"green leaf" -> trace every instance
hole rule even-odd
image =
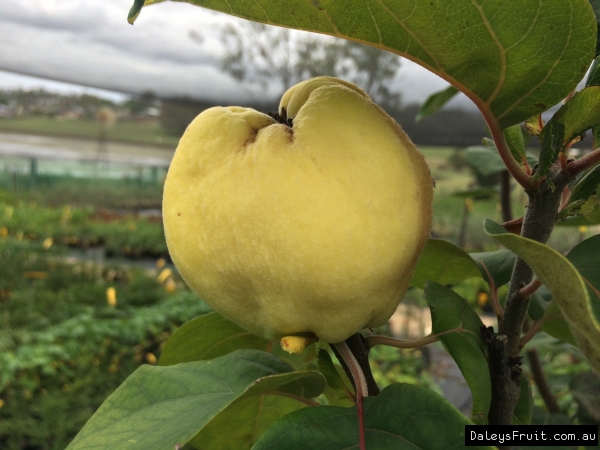
[[[177,329],[165,344],[160,357],[159,365],[166,366],[186,362],[205,360],[219,357],[239,349],[252,349],[270,352],[286,362],[296,370],[305,370],[316,369],[316,355],[317,349],[315,345],[310,346],[299,355],[292,355],[282,350],[279,343],[267,341],[243,329],[236,324],[226,319],[218,313],[214,312],[189,321]]]
[[[511,278],[516,255],[508,250],[497,250],[497,251],[473,253],[470,253],[471,258],[473,258],[480,268],[483,277],[489,284],[490,280],[488,275],[488,271],[492,279],[496,288],[497,288],[509,282]]]
[[[366,448],[380,450],[412,450],[416,449],[445,450],[464,448],[464,426],[472,423],[438,394],[425,388],[413,385],[395,383],[387,387],[376,397],[364,398],[364,420]],[[348,408],[325,406],[317,408],[307,408],[288,415],[277,422],[263,434],[252,450],[331,450],[358,449],[358,419],[356,407]],[[472,447],[481,449],[486,447]]]
[[[457,283],[466,279],[476,276],[481,276],[477,266],[470,256],[458,247],[447,241],[439,239],[429,239],[417,263],[411,282],[411,286],[423,288],[427,281],[434,281],[444,285]]]
[[[563,221],[558,222],[557,225],[562,226],[574,227],[587,226],[591,226],[595,225],[600,224],[600,208],[595,208],[590,212],[589,212],[584,216],[579,216],[567,218]]]
[[[595,15],[597,24],[596,47],[595,55],[597,56],[600,55],[600,0],[590,0],[590,4],[591,4]]]
[[[536,136],[540,135],[544,125],[541,114],[537,114],[529,118],[525,121],[523,125],[525,130],[531,135]]]
[[[575,267],[585,282],[590,301],[591,309],[597,323],[600,323],[600,235],[595,235],[583,241],[568,252],[566,257]]]
[[[591,196],[599,191],[600,185],[600,165],[598,165],[581,178],[577,185],[573,189],[569,201],[572,202],[580,200],[586,200]]]
[[[476,146],[474,147],[469,147],[465,152],[465,157],[470,166],[483,176],[487,176],[499,173],[505,171],[506,167],[504,163],[497,152],[493,151],[486,147],[480,146]]]
[[[272,352],[297,370],[304,370],[316,368],[316,346],[310,346],[300,355],[291,355],[282,350],[279,343],[273,343],[252,334],[215,312],[192,320],[177,329],[165,345],[158,364],[166,366],[187,362],[217,358],[239,349],[252,349]],[[261,395],[237,400],[228,406],[203,428],[189,443],[196,448],[213,448],[237,450],[250,449],[255,441],[271,423],[288,413],[304,407],[304,404],[296,400],[274,395]],[[232,429],[231,422],[239,424]]]
[[[259,0],[248,2],[221,0],[188,0],[189,3],[259,22],[335,36],[372,45],[409,58],[451,83],[475,102],[490,123],[497,122],[502,129],[520,122],[555,105],[571,91],[583,77],[594,57],[596,21],[588,0],[573,0],[556,2],[549,6],[536,0],[511,0],[480,2],[469,0],[455,0],[451,4],[442,0],[422,1],[390,1],[368,2],[357,0],[338,2],[326,0],[289,0],[282,2]],[[163,0],[147,0],[146,5],[157,3]],[[135,17],[138,10],[134,8],[129,17]]]
[[[420,109],[415,118],[415,122],[419,122],[423,119],[435,113],[440,109],[459,92],[454,86],[450,86],[429,96]]]
[[[569,383],[569,387],[576,402],[578,403],[580,412],[581,413],[595,423],[600,424],[600,377],[591,371],[586,373],[580,373],[573,376]]]
[[[529,167],[535,167],[538,163],[538,157],[530,153],[525,152],[525,157]],[[495,153],[498,153],[497,148],[493,140],[486,137],[484,137],[483,140],[484,145],[490,150]],[[531,129],[531,125],[528,126],[526,121],[525,128],[528,132],[532,133],[536,131]],[[518,160],[521,164],[522,167],[524,167],[524,163],[520,160]],[[520,137],[523,137],[522,133]],[[541,133],[541,128],[540,131]]]
[[[600,57],[596,57],[590,69],[588,76],[586,80],[586,86],[589,86],[600,85]]]
[[[594,195],[589,198],[585,200],[578,200],[571,203],[562,210],[560,212],[558,218],[563,221],[571,217],[582,217],[586,218],[590,216],[596,210],[600,207],[600,200],[598,196]]]
[[[577,343],[569,326],[557,303],[554,301],[550,301],[547,307],[544,316],[544,322],[541,328],[541,330],[553,337],[576,346]]]
[[[568,323],[579,346],[595,368],[600,370],[600,323],[593,310],[586,284],[575,267],[563,256],[548,246],[532,240],[508,233],[501,225],[487,219],[484,226],[487,233],[507,248],[511,250],[526,261],[540,280],[550,291]]]
[[[523,167],[524,167],[527,160],[525,149],[525,143],[521,127],[519,124],[517,124],[507,128],[503,131],[504,137],[507,143],[511,153],[514,159]]]
[[[481,330],[484,326],[479,317],[471,308],[465,300],[453,291],[439,284],[431,282],[425,288],[426,300],[431,310],[432,322],[432,333],[436,334],[458,328],[464,331],[445,334],[440,336],[440,340],[456,362],[471,389],[473,400],[472,420],[477,424],[486,423],[491,400],[491,383],[486,354],[486,349],[481,337]]]
[[[133,25],[133,24],[139,15],[143,6],[144,6],[145,0],[134,0],[134,3],[129,11],[127,19],[129,23]]]
[[[541,295],[536,292],[531,296],[528,311],[529,316],[534,320],[541,320],[545,314],[549,302],[545,300]]]
[[[527,425],[531,423],[533,411],[533,399],[531,385],[529,378],[521,374],[519,378],[520,388],[520,396],[515,407],[514,416],[516,420],[513,420],[515,424]]]
[[[351,406],[346,403],[348,400],[352,400],[350,388],[352,389],[349,381],[345,376],[340,373],[341,367],[334,364],[328,351],[324,349],[320,349],[318,353],[318,358],[319,370],[324,376],[327,382],[327,387],[324,393],[330,405],[339,406]]]
[[[310,398],[319,395],[325,387],[325,380],[319,372],[291,372],[291,367],[272,355],[254,350],[239,350],[214,360],[183,363],[166,367],[144,365],[137,369],[100,407],[67,448],[71,450],[96,448],[161,450],[168,448],[174,448],[176,444],[185,444],[224,409],[238,399],[268,393],[279,393]]]
[[[540,137],[541,145],[539,166],[534,178],[539,179],[546,176],[552,164],[558,156],[573,139],[600,122],[600,86],[589,86],[578,92],[564,105],[560,108],[548,122],[542,131]]]
[[[225,355],[239,349],[252,349],[266,351],[270,342],[243,329],[226,319],[218,313],[213,312],[187,322],[176,330],[163,347],[159,361],[159,365],[166,366],[187,362],[211,359]]]
[[[290,413],[306,407],[306,405],[294,399],[273,395],[256,396],[244,397],[234,402],[204,427],[188,444],[199,450],[209,449],[228,450],[250,450],[259,437],[277,420]]]

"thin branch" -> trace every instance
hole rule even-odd
[[[542,284],[541,280],[539,278],[535,278],[532,282],[527,285],[519,290],[518,293],[519,296],[524,299],[528,298],[540,288]]]
[[[567,164],[565,171],[569,176],[574,176],[592,167],[596,164],[600,162],[600,147],[594,150],[586,155]]]
[[[366,339],[368,346],[371,348],[377,345],[385,345],[402,349],[408,349],[421,347],[438,341],[440,336],[456,332],[469,332],[471,331],[460,328],[455,328],[453,329],[423,337],[419,339],[409,341],[396,339],[391,337],[378,335],[368,336]]]
[[[535,321],[527,331],[527,333],[521,338],[520,342],[520,346],[521,348],[525,346],[537,333],[541,327],[546,321],[547,320],[545,317],[544,319]]]
[[[488,286],[492,295],[492,299],[491,304],[492,308],[498,319],[498,322],[503,317],[504,313],[502,307],[499,302],[497,292],[493,278],[490,273],[488,269],[482,261],[481,265],[484,269],[487,275],[488,279]]]
[[[493,139],[499,154],[507,169],[516,181],[528,192],[537,189],[540,183],[534,182],[530,176],[525,172],[513,157],[498,123],[495,119],[482,110],[482,112],[490,130]]]
[[[552,392],[542,369],[542,365],[539,358],[539,355],[536,349],[531,349],[526,352],[531,368],[534,381],[549,413],[560,413],[561,411],[555,397]]]

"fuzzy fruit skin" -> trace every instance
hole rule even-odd
[[[430,233],[433,194],[432,181],[425,160],[398,125],[357,88],[351,89],[328,78],[305,89],[308,81],[291,88],[306,99],[294,116],[292,129],[266,115],[244,107],[215,107],[202,112],[187,129],[178,146],[164,186],[163,217],[168,247],[173,261],[188,285],[219,313],[253,333],[274,341],[291,335],[315,336],[330,344],[343,341],[362,328],[382,325],[392,315],[409,285],[413,269]],[[290,93],[281,106],[287,106],[296,92]]]

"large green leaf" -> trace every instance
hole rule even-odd
[[[539,165],[535,177],[539,179],[545,176],[560,152],[564,150],[569,142],[587,130],[600,123],[600,86],[589,86],[576,93],[572,98],[555,113],[545,126],[540,135],[541,147]]]
[[[585,282],[589,297],[592,311],[597,322],[600,323],[600,235],[595,235],[583,241],[568,252],[566,257],[575,267]]]
[[[600,0],[590,0],[590,4],[592,5],[595,15],[597,24],[598,35],[597,33],[596,50],[595,54],[596,56],[600,55]]]
[[[500,225],[488,219],[485,222],[485,231],[503,245],[525,260],[530,266],[536,275],[550,291],[568,323],[579,346],[589,359],[596,370],[600,370],[600,320],[595,316],[585,282],[575,267],[563,256],[548,246],[532,240],[509,233]]]
[[[423,104],[420,109],[415,118],[415,122],[419,122],[423,119],[435,113],[440,109],[459,92],[454,86],[450,86],[429,96]]]
[[[291,355],[281,349],[279,343],[273,343],[252,334],[215,312],[189,321],[178,329],[167,342],[161,354],[159,365],[172,365],[186,362],[217,358],[239,349],[253,349],[271,352],[286,362],[296,370],[304,370],[316,368],[316,346],[310,346],[300,355]],[[297,400],[266,394],[259,396],[245,397],[234,402],[221,412],[192,439],[190,444],[197,448],[218,448],[224,450],[249,450],[256,440],[271,423],[288,413],[306,406]],[[232,422],[238,424],[232,429]]]
[[[318,358],[319,370],[324,376],[327,382],[327,387],[324,393],[329,405],[340,406],[350,406],[355,403],[352,399],[353,391],[353,387],[340,366],[334,363],[328,351],[324,349],[320,349],[318,353]]]
[[[375,450],[413,450],[417,449],[446,450],[464,448],[464,426],[471,423],[457,410],[439,395],[425,388],[412,385],[395,383],[385,388],[379,396],[364,398],[364,419],[366,448]],[[319,408],[308,408],[291,414],[279,420],[260,438],[253,450],[341,450],[358,449],[358,419],[356,407],[348,408],[324,406]],[[481,449],[486,447],[472,447]]]
[[[483,278],[489,283],[490,281],[490,275],[493,281],[496,289],[510,281],[514,264],[515,263],[516,255],[510,251],[505,249],[501,250],[486,252],[470,253],[471,258],[473,258],[480,267]]]
[[[159,365],[168,366],[184,362],[198,361],[216,358],[227,354],[238,349],[252,349],[266,351],[269,346],[269,342],[243,329],[226,319],[218,313],[214,312],[191,320],[177,329],[163,347],[159,361]]]
[[[512,126],[505,129],[503,133],[508,146],[511,153],[513,157],[521,166],[525,166],[527,162],[527,157],[525,149],[525,143],[520,123]]]
[[[539,0],[430,0],[380,0],[373,2],[361,0],[336,1],[330,0],[291,0],[276,2],[269,0],[241,1],[219,0],[186,0],[193,4],[259,22],[331,35],[369,44],[407,57],[442,77],[471,98],[490,121],[497,121],[502,129],[518,123],[556,104],[570,92],[583,77],[593,58],[596,41],[596,20],[588,0],[577,0],[546,2]],[[130,23],[138,14],[144,1],[136,0],[129,14]],[[146,4],[158,3],[164,0],[146,0]]]
[[[551,301],[547,307],[544,316],[544,322],[541,329],[553,337],[573,345],[577,345],[575,338],[563,314],[556,301]]]
[[[598,193],[598,189],[600,186],[600,165],[598,165],[581,178],[573,189],[570,197],[569,201],[572,202],[580,200],[586,200],[595,193]]]
[[[184,363],[166,367],[144,365],[139,368],[104,402],[68,447],[69,450],[109,448],[113,450],[128,449],[161,450],[174,448],[178,444],[185,444],[191,439],[219,413],[236,400],[269,392],[309,398],[319,395],[325,387],[325,380],[321,374],[313,371],[293,372],[290,366],[270,354],[253,350],[240,350],[213,360]]]
[[[429,239],[419,259],[413,274],[411,282],[411,286],[423,288],[427,281],[434,281],[443,285],[454,284],[469,278],[481,275],[478,267],[468,254],[458,247],[447,241],[439,239]]]
[[[228,450],[250,450],[259,437],[277,420],[294,411],[301,409],[306,405],[294,399],[273,395],[262,395],[258,396],[246,396],[234,402],[207,424],[188,444],[199,450],[209,449]]]
[[[486,354],[486,349],[481,336],[482,323],[479,317],[471,308],[465,300],[453,291],[439,284],[430,282],[426,285],[425,292],[426,300],[431,310],[432,324],[432,333],[436,334],[457,328],[465,331],[452,333],[440,336],[440,340],[456,362],[471,389],[473,400],[472,420],[476,423],[486,423],[491,400],[491,383]]]
[[[316,354],[316,346],[309,346],[301,355],[292,355],[282,350],[280,344],[276,342],[272,343],[243,329],[236,324],[226,319],[217,312],[213,312],[189,321],[177,329],[167,342],[162,350],[159,365],[167,366],[184,362],[198,361],[219,357],[239,349],[251,349],[268,351],[286,362],[296,370],[317,369]]]

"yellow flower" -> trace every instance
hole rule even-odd
[[[589,227],[581,225],[583,226],[579,226],[578,230],[580,234],[585,234],[588,230],[588,228]]]
[[[0,237],[6,237],[8,234],[8,230],[5,225],[0,228]]]
[[[156,266],[159,270],[160,269],[164,267],[166,263],[164,259],[161,258],[156,261]]]
[[[153,365],[156,364],[157,360],[156,356],[152,353],[147,353],[145,356],[145,358],[148,363]]]

